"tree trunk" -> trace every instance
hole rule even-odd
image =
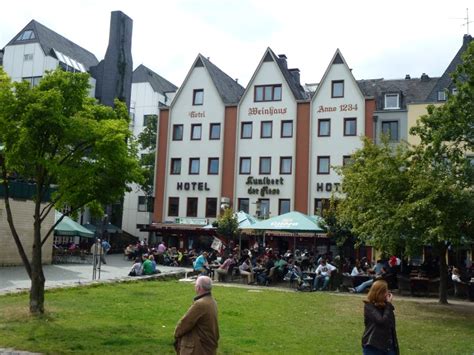
[[[439,266],[440,276],[439,297],[439,301],[437,301],[441,304],[448,304],[447,293],[447,281],[448,273],[446,261],[446,256],[447,248],[446,244],[443,242],[439,244],[439,249],[438,247],[440,258],[440,262]]]
[[[42,260],[41,228],[40,213],[40,201],[35,201],[36,203],[35,209],[34,234],[34,240],[32,256],[31,267],[32,271],[31,276],[30,301],[30,313],[37,315],[44,314],[44,293],[45,279],[43,271]]]

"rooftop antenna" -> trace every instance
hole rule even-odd
[[[460,26],[466,26],[466,34],[469,35],[470,35],[469,30],[469,24],[474,22],[474,21],[469,21],[469,10],[470,9],[466,8],[466,17],[460,18],[452,18],[450,19],[455,19],[459,20],[460,19],[466,21]]]

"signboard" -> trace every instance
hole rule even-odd
[[[177,217],[179,218],[175,218],[175,223],[180,224],[195,225],[199,225],[204,226],[208,224],[208,219],[204,218],[195,218],[181,217]]]

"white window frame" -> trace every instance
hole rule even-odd
[[[384,96],[384,109],[389,110],[401,109],[400,108],[400,94],[396,93],[386,93]],[[395,107],[392,106],[388,107],[387,104],[387,99],[388,97],[392,97],[395,96],[397,97],[397,106]]]

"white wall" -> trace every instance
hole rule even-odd
[[[354,151],[362,146],[361,138],[365,133],[365,100],[352,77],[350,70],[345,64],[332,64],[326,76],[319,86],[319,90],[312,101],[311,112],[311,136],[310,171],[310,213],[314,212],[314,198],[331,198],[331,192],[326,191],[326,183],[341,183],[341,178],[331,167],[329,175],[323,175],[317,174],[317,156],[330,156],[330,166],[342,166],[343,158],[344,155],[351,155]],[[344,136],[344,118],[352,118],[356,117],[357,127],[357,136]],[[318,137],[318,119],[331,119],[330,137]],[[332,80],[344,80],[344,97],[340,98],[331,98]],[[324,192],[318,192],[317,188],[318,183],[324,183]],[[335,111],[327,112],[321,112],[322,107],[335,109]]]
[[[57,66],[59,62],[54,58],[50,56],[45,56],[43,51],[39,43],[30,43],[28,44],[12,45],[6,47],[3,61],[4,69],[13,81],[20,81],[25,77],[32,77],[43,76],[46,70],[54,70]],[[25,61],[23,57],[27,54],[33,54],[33,60],[29,60]]]
[[[239,107],[237,129],[236,171],[234,207],[238,208],[238,198],[249,198],[249,214],[256,215],[256,201],[261,198],[270,200],[270,216],[277,216],[279,199],[290,199],[291,211],[294,205],[295,161],[296,137],[296,120],[297,108],[295,99],[278,66],[275,62],[263,62],[255,76],[254,81],[249,84],[249,88],[242,99]],[[282,101],[254,102],[254,86],[259,85],[272,85],[275,84],[282,84]],[[249,187],[246,183],[249,176],[256,178],[285,179],[283,185],[267,185],[272,189],[279,189],[279,194],[261,196],[260,192],[263,185],[253,185],[252,187],[259,189],[259,194],[249,194]],[[271,157],[271,175],[259,175],[259,157]],[[289,138],[281,138],[281,120],[293,120],[293,136]],[[280,174],[280,158],[284,157],[292,157],[292,175]],[[251,157],[251,175],[239,175],[240,157]],[[252,122],[252,139],[241,139],[241,122]],[[272,138],[261,138],[261,121],[272,121]],[[272,108],[285,111],[285,113],[265,114],[249,114],[252,108],[263,109],[268,109]]]
[[[173,222],[175,217],[168,217],[168,197],[179,197],[179,217],[186,217],[187,197],[198,197],[198,211],[197,218],[205,218],[206,206],[206,198],[218,198],[218,207],[220,203],[221,180],[223,157],[223,144],[225,108],[221,98],[208,73],[204,67],[195,67],[192,71],[178,94],[174,99],[173,105],[170,111],[170,116],[168,136],[168,150],[166,170],[165,195],[164,200],[165,209],[164,218]],[[186,182],[197,182],[207,183],[209,191],[188,190],[177,190],[177,184]],[[170,175],[170,166],[171,158],[182,158],[181,175]],[[208,175],[208,159],[212,157],[219,158],[219,175]],[[210,123],[221,123],[221,134],[219,140],[209,140]],[[189,175],[189,161],[191,157],[200,158],[200,175]],[[172,141],[173,124],[183,124],[183,141]],[[202,124],[202,140],[191,140],[191,124]],[[203,105],[193,105],[193,93],[194,89],[204,89]],[[191,117],[191,112],[197,113],[199,117]]]

